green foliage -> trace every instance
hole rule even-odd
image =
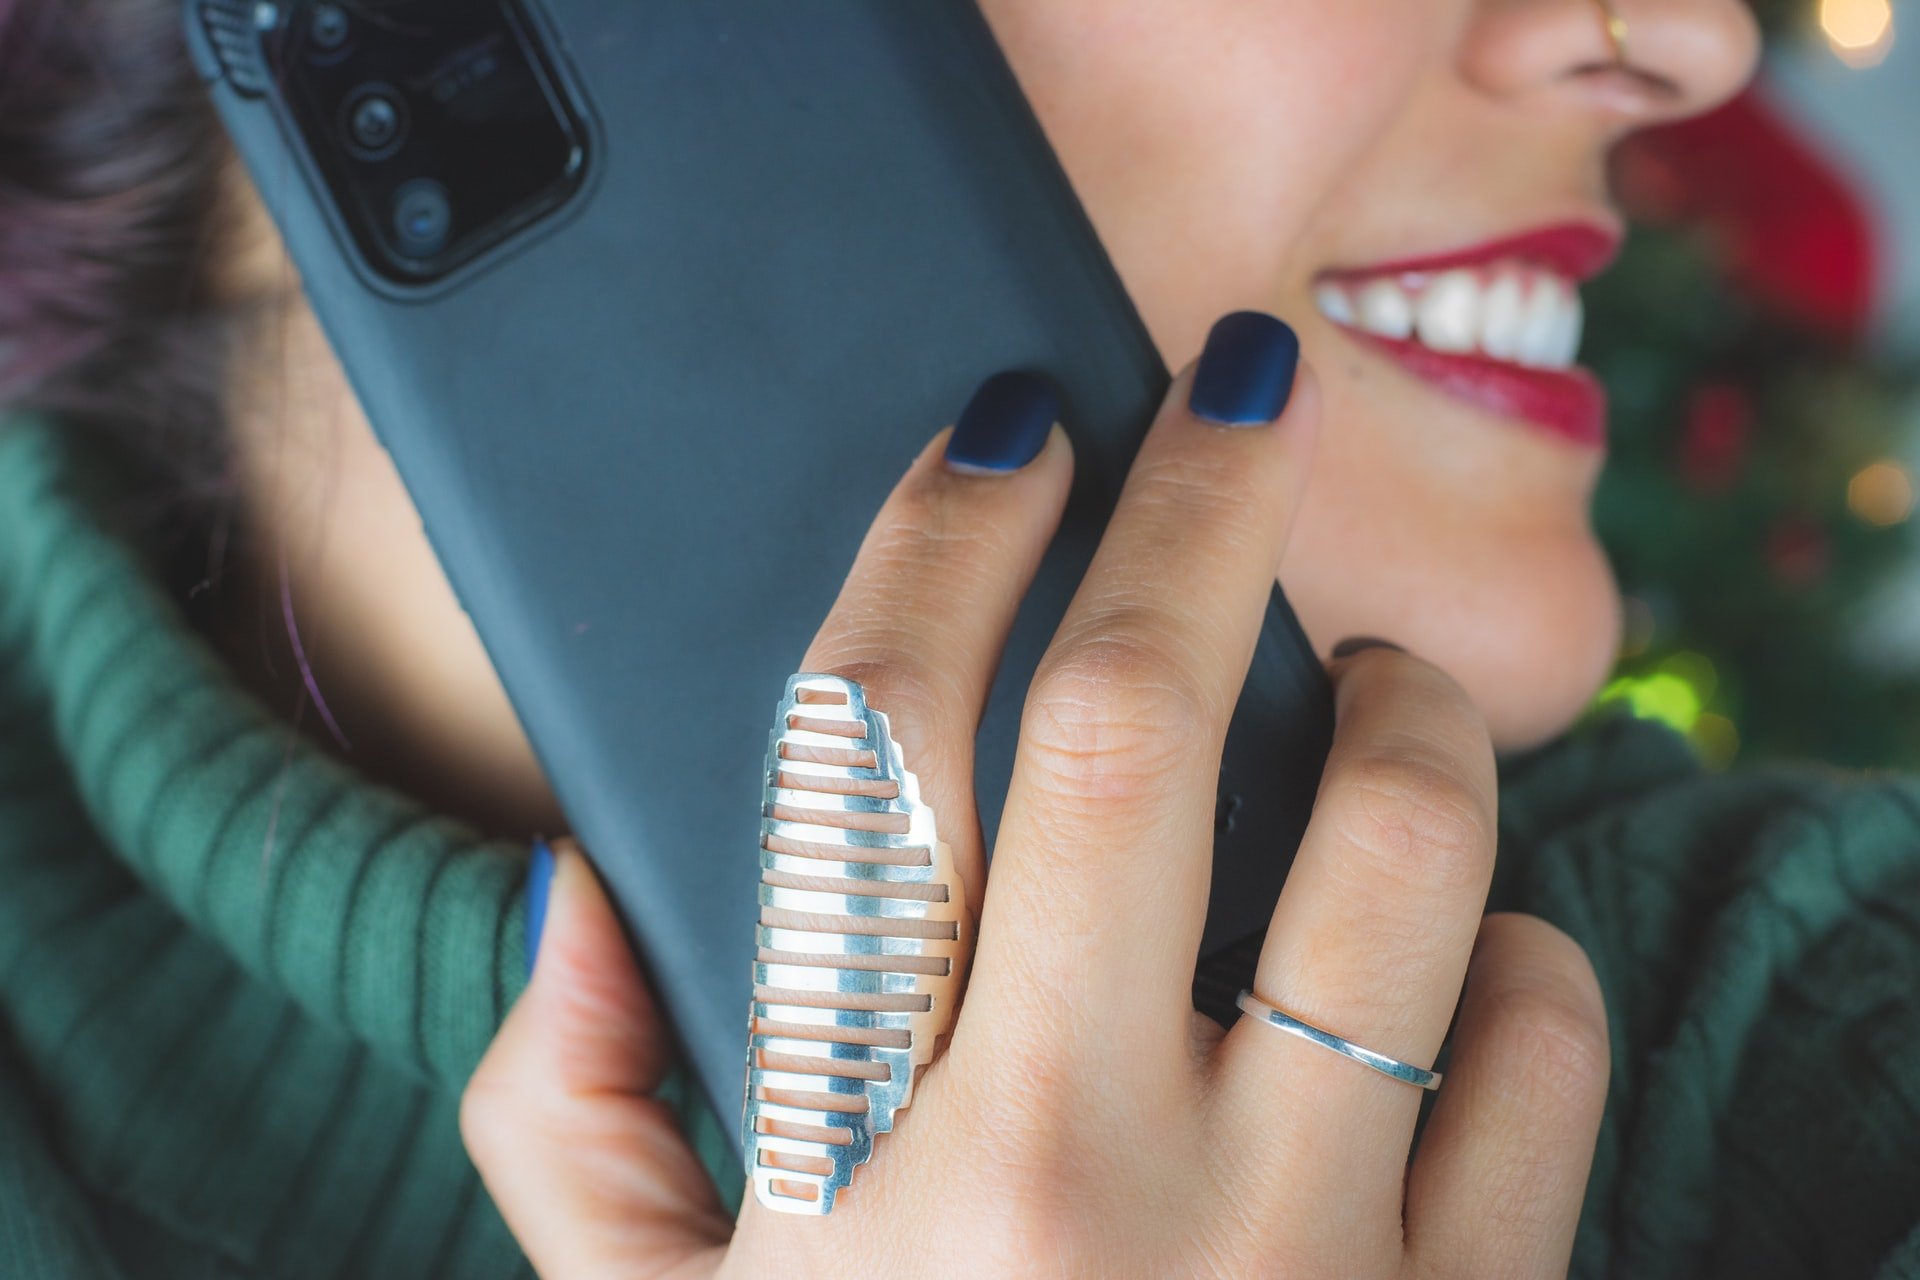
[[[1748,305],[1717,273],[1707,246],[1676,231],[1637,231],[1616,269],[1587,289],[1590,335],[1585,354],[1614,396],[1612,458],[1596,499],[1595,520],[1630,600],[1628,650],[1610,694],[1680,719],[1709,758],[1790,755],[1853,765],[1920,765],[1920,678],[1864,668],[1849,648],[1871,596],[1914,550],[1909,526],[1878,527],[1849,510],[1848,484],[1862,468],[1899,452],[1903,407],[1916,385],[1913,373],[1817,336]],[[1674,680],[1689,683],[1697,698],[1674,697]]]

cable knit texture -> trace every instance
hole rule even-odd
[[[102,475],[54,425],[23,418],[0,425],[0,1274],[11,1280],[92,1280],[111,1277],[529,1277],[529,1271],[461,1150],[455,1120],[458,1092],[523,983],[524,850],[487,841],[331,760],[250,699],[190,627],[136,550],[112,534]],[[1538,752],[1502,762],[1502,851],[1494,905],[1542,913],[1588,947],[1608,997],[1614,1045],[1613,1088],[1573,1263],[1575,1275],[1633,1277],[1920,1276],[1920,784],[1803,766],[1709,776],[1669,730],[1621,716],[1600,719]],[[684,1118],[715,1179],[737,1199],[740,1178],[724,1132],[675,1082]]]

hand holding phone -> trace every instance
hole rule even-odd
[[[1470,951],[1474,957],[1443,1091],[1410,1163],[1421,1090],[1250,1017],[1223,1034],[1191,1019],[1183,973],[1205,916],[1215,756],[1307,470],[1318,405],[1308,377],[1279,421],[1223,429],[1197,417],[1183,376],[1144,445],[1082,587],[1040,664],[979,930],[979,952],[950,1044],[921,1077],[914,1102],[827,1222],[772,1212],[750,1197],[736,1223],[709,1189],[666,1111],[645,1098],[669,1059],[661,1026],[584,860],[563,858],[535,979],[477,1074],[463,1115],[470,1147],[496,1201],[542,1275],[1085,1275],[1487,1273],[1518,1257],[1532,1273],[1565,1262],[1605,1088],[1605,1074],[1540,1071],[1540,1010],[1555,1010],[1554,1043],[1604,1044],[1604,1013],[1580,948],[1538,919],[1481,916],[1493,859],[1494,756],[1479,711],[1442,671],[1387,647],[1364,648],[1335,662],[1342,713],[1330,775],[1258,962],[1262,993],[1378,1048],[1429,1064],[1448,1032]],[[1068,494],[1069,451],[1057,433],[1024,465],[997,475],[955,474],[935,438],[885,502],[836,604],[798,666],[853,672],[918,749],[926,797],[949,816],[969,803],[967,747],[1000,640]],[[959,822],[960,859],[977,870],[982,847]],[[1228,403],[1258,402],[1240,389],[1266,378],[1235,377]]]

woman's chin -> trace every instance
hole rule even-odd
[[[1514,543],[1503,539],[1483,556],[1467,555],[1464,546],[1416,565],[1396,556],[1389,571],[1365,590],[1356,589],[1351,560],[1340,573],[1313,573],[1301,562],[1283,568],[1283,581],[1316,650],[1325,654],[1346,636],[1367,635],[1388,639],[1442,668],[1462,685],[1481,710],[1496,748],[1505,753],[1539,745],[1568,730],[1591,704],[1617,659],[1622,610],[1618,587],[1604,554],[1586,530],[1570,530],[1565,537],[1525,539],[1526,554],[1514,556]],[[1462,564],[1487,565],[1478,573],[1463,573]]]
[[[1435,659],[1459,680],[1480,707],[1496,749],[1506,753],[1538,746],[1567,731],[1591,705],[1617,660],[1621,625],[1621,600],[1611,569],[1596,547],[1584,563],[1569,566],[1552,583],[1536,582],[1510,592],[1496,614],[1500,623],[1468,628],[1436,640]]]

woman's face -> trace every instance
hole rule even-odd
[[[1592,695],[1616,651],[1617,593],[1588,523],[1588,500],[1603,458],[1597,404],[1585,377],[1456,354],[1491,349],[1564,370],[1577,335],[1568,279],[1604,258],[1619,229],[1604,190],[1606,148],[1631,127],[1699,111],[1731,93],[1750,73],[1757,37],[1742,0],[1618,0],[1632,71],[1618,68],[1599,0],[985,0],[985,10],[1169,364],[1185,363],[1217,315],[1247,307],[1273,311],[1296,325],[1325,387],[1328,417],[1308,495],[1286,554],[1281,579],[1319,650],[1358,633],[1390,638],[1449,669],[1480,703],[1500,746],[1529,744],[1564,728]],[[546,792],[483,654],[434,564],[398,484],[301,306],[271,355],[312,351],[300,396],[252,388],[267,414],[235,412],[255,509],[288,552],[304,629],[336,709],[408,758],[442,761],[438,792],[517,796],[506,809],[545,816]],[[275,252],[239,255],[241,275],[268,289],[287,278]],[[1455,275],[1403,264],[1465,251],[1472,262]],[[1416,339],[1382,347],[1336,317],[1372,330]],[[1532,248],[1478,249],[1545,229]]]
[[[1489,352],[1565,369],[1576,335],[1570,276],[1597,266],[1621,230],[1606,196],[1607,147],[1633,127],[1702,110],[1732,93],[1750,74],[1758,39],[1743,0],[1616,0],[1633,74],[1619,71],[1598,0],[989,0],[983,6],[1163,353],[1176,366],[1195,354],[1212,319],[1236,307],[1267,309],[1295,324],[1325,386],[1328,417],[1307,497],[1286,555],[1281,580],[1320,651],[1356,633],[1390,638],[1446,668],[1474,694],[1501,746],[1532,743],[1564,728],[1593,695],[1616,653],[1618,600],[1609,569],[1589,530],[1588,501],[1605,452],[1594,398],[1582,375],[1522,373],[1475,358]],[[1462,275],[1377,269],[1465,252]],[[1414,350],[1373,344],[1355,326],[1404,338],[1411,313]],[[1540,230],[1554,233],[1528,247],[1498,245]]]

